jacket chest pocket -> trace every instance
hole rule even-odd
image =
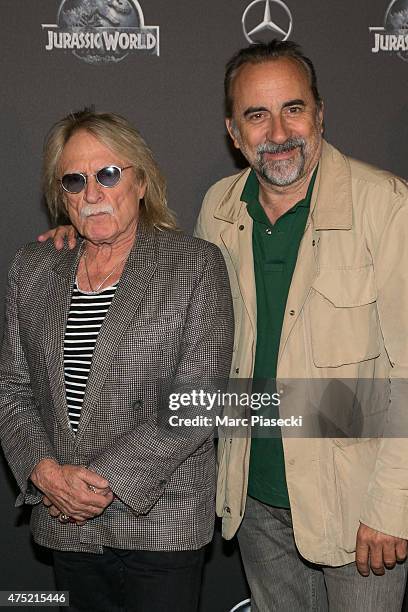
[[[361,362],[377,357],[380,353],[378,320],[376,304],[376,291],[373,265],[367,265],[362,267],[341,269],[325,268],[321,269],[313,284],[310,305],[311,336],[313,360],[317,367],[334,367]]]

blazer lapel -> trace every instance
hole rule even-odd
[[[63,358],[65,330],[80,251],[80,244],[76,249],[63,252],[58,262],[51,271],[46,294],[42,334],[44,344],[45,358],[50,383],[50,387],[57,417],[62,427],[69,430],[74,435],[69,423],[66,399]]]
[[[94,351],[91,368],[86,388],[78,430],[76,436],[76,443],[79,442],[90,420],[93,408],[96,404],[116,351],[127,328],[133,318],[157,267],[156,254],[156,240],[155,233],[140,222],[138,228],[136,240],[127,260],[123,273],[111,304],[99,333]]]

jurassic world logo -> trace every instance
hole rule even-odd
[[[70,50],[77,57],[86,62],[95,64],[121,61],[131,52],[145,52],[159,56],[159,26],[145,26],[143,12],[137,0],[63,0],[57,12],[57,24],[42,24],[42,28],[48,34],[45,49],[49,51],[62,50]]]
[[[374,33],[374,44],[372,48],[372,53],[387,52],[395,53],[401,60],[408,61],[408,0],[392,0],[386,12],[384,20],[384,26],[378,27],[370,27],[369,30]]]

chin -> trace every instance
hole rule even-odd
[[[110,242],[114,241],[117,232],[117,228],[112,226],[109,222],[109,224],[94,223],[90,222],[92,223],[87,223],[83,229],[82,235],[83,235],[85,239],[89,240],[92,242]]]
[[[110,234],[94,233],[88,233],[84,235],[85,240],[86,240],[95,244],[102,243],[106,243],[110,244],[114,242],[116,237],[116,234],[108,233]]]

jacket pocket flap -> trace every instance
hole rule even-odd
[[[313,284],[314,289],[335,306],[343,308],[360,306],[374,302],[377,296],[373,266],[369,265],[364,267],[354,268],[337,269],[329,268],[321,268]]]

